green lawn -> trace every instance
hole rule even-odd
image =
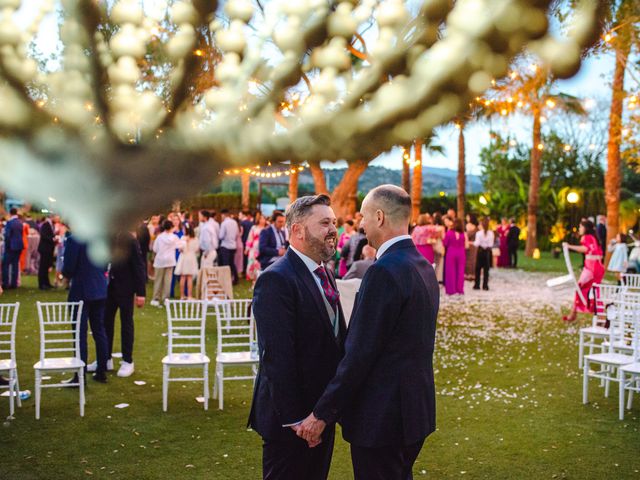
[[[559,272],[566,273],[566,267],[563,254],[557,258],[554,258],[552,252],[541,251],[541,258],[537,260],[524,255],[524,251],[518,251],[518,268],[528,271],[547,272]],[[576,270],[582,265],[582,257],[580,254],[572,253],[571,256],[572,264]]]
[[[575,479],[640,478],[640,397],[623,422],[617,420],[617,392],[605,400],[599,387],[592,380],[590,393],[593,404],[581,405],[581,376],[577,368],[577,326],[563,326],[556,311],[533,305],[487,305],[453,300],[444,307],[439,318],[436,358],[438,401],[438,429],[427,441],[415,467],[416,477],[513,479],[570,478]],[[201,384],[171,384],[168,413],[161,412],[161,360],[166,348],[164,311],[147,306],[136,314],[135,376],[123,379],[111,374],[106,386],[89,380],[85,418],[79,418],[76,389],[50,389],[43,392],[41,420],[35,421],[33,397],[25,402],[12,421],[6,422],[0,433],[0,447],[4,458],[0,478],[39,479],[116,478],[125,479],[260,479],[261,442],[258,436],[245,428],[251,397],[251,383],[226,383],[225,411],[219,411],[213,401],[207,413],[194,398],[201,394]],[[38,354],[36,300],[64,300],[65,292],[42,293],[34,289],[34,277],[26,278],[27,287],[3,294],[2,302],[21,301],[18,331],[18,360],[22,388],[33,389],[33,366]],[[336,443],[331,479],[351,479],[348,447],[341,439]],[[215,349],[214,323],[207,328],[211,354]],[[8,415],[8,400],[3,396],[0,408]],[[130,404],[129,408],[114,409],[121,401]],[[147,381],[145,386],[134,385],[134,379]],[[249,294],[245,284],[241,292]]]

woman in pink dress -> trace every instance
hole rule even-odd
[[[446,294],[450,295],[459,294],[464,294],[464,277],[466,258],[466,252],[465,250],[467,241],[463,223],[461,219],[456,219],[453,224],[453,228],[449,229],[446,234],[443,243],[446,249],[444,282]]]
[[[501,220],[501,224],[497,227],[496,232],[498,236],[499,240],[499,249],[500,253],[497,262],[497,267],[506,267],[510,266],[510,260],[507,241],[507,235],[509,231],[510,226],[509,225],[508,219],[503,217]]]
[[[585,254],[584,266],[578,281],[578,285],[584,298],[588,303],[585,305],[576,291],[573,308],[569,316],[564,316],[563,320],[569,322],[575,321],[577,312],[585,312],[587,313],[592,311],[589,304],[589,292],[592,286],[601,282],[605,274],[605,270],[602,260],[602,250],[597,240],[595,228],[591,221],[586,220],[581,222],[579,229],[579,233],[581,237],[580,245],[567,245],[569,250]]]
[[[425,213],[420,215],[418,218],[418,223],[412,232],[412,238],[418,251],[433,265],[434,261],[434,254],[433,245],[435,242],[433,231],[429,228],[432,226],[432,221],[429,214]]]
[[[347,220],[344,224],[344,232],[340,236],[338,243],[337,248],[340,253],[339,267],[338,274],[340,278],[344,277],[348,271],[346,262],[347,256],[342,254],[344,246],[348,244],[350,238],[353,233],[354,229],[354,224],[353,220]]]
[[[255,215],[255,223],[250,229],[245,248],[245,252],[248,257],[246,272],[245,272],[247,280],[255,281],[257,277],[257,274],[260,269],[260,265],[257,259],[259,252],[259,242],[260,234],[265,227],[267,226],[266,217],[259,212]]]

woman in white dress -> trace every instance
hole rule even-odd
[[[180,253],[174,273],[176,276],[180,275],[180,285],[181,299],[184,299],[185,286],[186,284],[187,299],[192,298],[193,277],[198,274],[198,267],[197,254],[200,248],[199,243],[195,235],[193,228],[190,224],[186,224],[184,236],[180,243]]]

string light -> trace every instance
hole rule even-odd
[[[546,105],[550,108],[553,109],[556,105],[555,101],[549,99],[546,101]]]
[[[544,149],[544,145],[543,143],[539,143],[537,146],[537,149],[541,151]]]
[[[199,49],[197,49],[193,52],[195,56],[202,57],[204,54],[203,50]]]
[[[262,170],[260,165],[256,165],[255,167],[247,167],[243,169],[236,168],[223,170],[224,175],[230,176],[233,175],[239,175],[242,173],[246,173],[253,177],[266,178],[276,178],[284,176],[288,176],[305,170],[305,166],[290,167],[283,170],[274,170],[266,172]],[[268,165],[270,167],[270,161]]]
[[[570,145],[566,144],[565,146],[564,144],[564,151],[567,152],[568,152],[572,150],[572,147]]]

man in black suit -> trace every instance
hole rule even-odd
[[[297,433],[313,444],[324,429],[340,420],[344,437],[351,445],[351,453],[356,480],[404,480],[412,478],[412,467],[427,436],[435,430],[435,392],[432,360],[434,348],[436,320],[439,304],[439,287],[433,268],[417,250],[408,233],[411,205],[409,195],[401,188],[391,185],[383,185],[372,190],[364,199],[361,210],[363,217],[362,223],[371,246],[377,249],[376,262],[367,270],[356,300],[345,345],[345,354],[336,374]]]
[[[509,229],[507,235],[507,243],[509,258],[510,259],[509,264],[511,268],[517,268],[517,252],[519,244],[519,240],[520,230],[516,224],[514,218],[510,218],[510,224]]]
[[[119,257],[112,262],[110,269],[104,320],[107,339],[107,368],[112,370],[113,366],[112,354],[116,311],[120,309],[122,363],[117,373],[118,377],[127,377],[134,373],[134,365],[132,356],[134,340],[134,320],[133,316],[134,304],[139,308],[143,307],[145,302],[146,278],[146,269],[139,243],[133,235],[125,231],[116,236],[116,253]]]
[[[25,246],[23,240],[23,225],[17,214],[17,210],[15,207],[10,209],[10,220],[5,224],[4,237],[4,251],[2,265],[2,285],[3,289],[13,289],[17,288],[19,269],[19,265],[20,255]]]
[[[55,232],[53,220],[51,217],[47,217],[40,227],[40,238],[38,246],[38,252],[40,255],[40,259],[38,271],[38,285],[40,290],[47,290],[52,288],[49,277],[49,270],[52,265],[55,246]]]
[[[253,215],[250,211],[246,210],[241,212],[239,216],[242,231],[242,235],[243,253],[243,272],[246,273],[248,260],[248,256],[246,252],[246,245],[250,231],[254,224]]]
[[[327,195],[300,197],[287,210],[286,223],[290,233],[290,248],[284,256],[266,269],[258,278],[254,289],[253,308],[258,334],[260,363],[249,420],[249,425],[263,437],[263,478],[269,480],[324,480],[328,475],[333,448],[335,428],[331,426],[322,433],[322,441],[316,448],[310,448],[307,442],[296,435],[297,428],[316,402],[335,373],[338,364],[343,355],[343,345],[346,329],[333,274],[323,265],[335,255],[337,240],[336,220]]]
[[[263,229],[259,238],[259,251],[258,260],[263,271],[273,263],[285,254],[287,245],[286,235],[284,231],[285,221],[285,216],[279,211],[275,211],[272,216],[271,223],[269,227]]]
[[[603,259],[606,255],[607,251],[607,236],[606,217],[603,215],[597,215],[597,219],[596,232],[597,239],[603,253]]]

